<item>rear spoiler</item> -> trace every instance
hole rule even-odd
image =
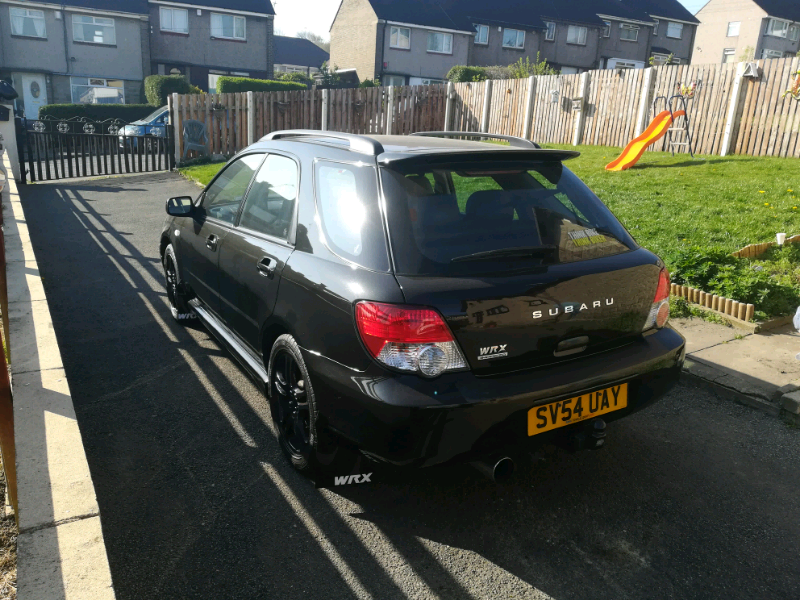
[[[581,156],[579,151],[551,149],[520,149],[516,148],[479,150],[469,149],[448,148],[439,150],[415,153],[411,152],[396,153],[388,152],[379,155],[377,159],[378,164],[389,167],[417,163],[428,165],[438,165],[458,163],[460,165],[474,163],[497,162],[561,162]]]

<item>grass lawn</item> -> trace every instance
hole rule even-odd
[[[789,236],[800,233],[800,160],[793,158],[770,158],[743,156],[720,157],[706,156],[693,159],[687,155],[647,152],[632,169],[620,172],[606,172],[603,167],[618,156],[620,149],[596,146],[582,146],[577,148],[583,155],[566,163],[600,198],[615,214],[639,243],[660,255],[668,261],[671,255],[687,246],[717,246],[730,253],[748,244],[774,241],[776,232],[786,232]],[[570,145],[558,148],[573,149]]]
[[[186,167],[178,168],[178,171],[187,178],[198,183],[203,186],[206,186],[222,167],[226,162],[218,162],[216,163],[211,163]]]

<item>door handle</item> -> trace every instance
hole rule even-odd
[[[216,251],[217,247],[218,239],[219,239],[216,235],[212,234],[207,238],[206,243],[207,248],[211,250],[212,251]]]
[[[260,275],[265,277],[272,278],[276,267],[276,262],[274,259],[267,257],[263,257],[256,265],[257,269]]]

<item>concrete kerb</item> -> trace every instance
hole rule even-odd
[[[18,599],[23,600],[111,600],[115,598],[96,497],[49,309],[16,184],[10,178],[2,195],[9,304],[9,329],[16,447],[19,514],[18,561]],[[3,165],[7,173],[13,172],[7,153],[3,158]]]

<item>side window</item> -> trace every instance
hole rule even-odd
[[[232,224],[235,220],[238,211],[249,184],[255,172],[263,160],[264,154],[250,154],[239,159],[226,167],[213,183],[206,190],[203,202],[203,207],[208,216]]]
[[[339,256],[367,268],[379,271],[389,271],[389,265],[386,243],[378,201],[377,175],[374,167],[349,164],[331,163],[320,161],[315,166],[315,182],[318,211],[324,238],[329,248]]]
[[[246,200],[239,226],[285,239],[288,237],[289,227],[291,223],[297,194],[298,168],[294,160],[278,155],[269,155],[257,174]]]

